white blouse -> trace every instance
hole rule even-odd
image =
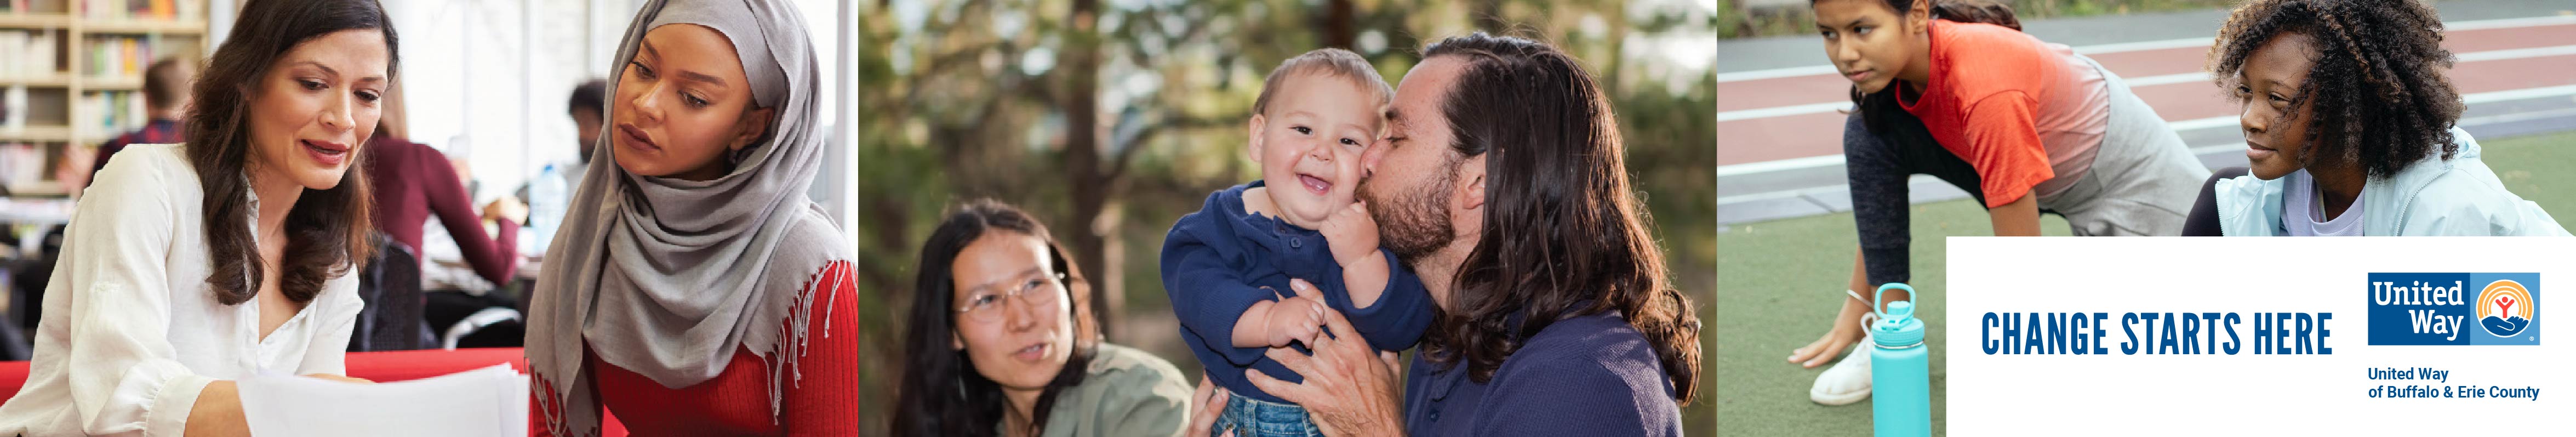
[[[344,374],[344,352],[363,302],[357,296],[355,274],[331,279],[311,303],[265,338],[258,337],[259,305],[254,302],[226,306],[216,301],[206,281],[211,267],[202,220],[202,188],[180,145],[133,145],[114,155],[78,203],[42,304],[44,317],[35,332],[30,376],[18,394],[0,406],[0,435],[76,435],[179,436],[200,391],[210,382],[271,374]]]

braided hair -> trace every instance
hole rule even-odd
[[[2237,7],[2218,34],[2206,66],[2221,89],[2234,89],[2242,79],[2238,77],[2254,50],[2281,34],[2301,34],[2315,41],[2314,65],[2286,114],[2296,114],[2302,109],[2315,111],[2306,141],[2312,151],[2301,157],[2303,167],[2328,158],[2360,166],[2373,178],[2386,178],[2435,153],[2449,160],[2459,149],[2449,129],[2463,113],[2464,104],[2444,72],[2456,62],[2453,55],[2441,46],[2443,25],[2432,8],[2415,0],[2254,0]]]

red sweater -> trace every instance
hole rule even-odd
[[[436,214],[467,261],[478,275],[498,286],[510,286],[517,264],[516,243],[517,224],[501,219],[497,240],[485,234],[479,216],[454,169],[443,154],[430,147],[385,135],[379,135],[367,145],[371,158],[366,161],[376,209],[373,220],[378,229],[417,252],[422,251],[424,227],[429,214]]]
[[[746,347],[737,347],[732,360],[717,377],[691,386],[669,389],[642,375],[598,360],[586,351],[583,377],[590,378],[600,404],[608,410],[602,422],[615,421],[635,436],[709,436],[726,435],[797,436],[846,436],[858,434],[856,301],[854,269],[850,262],[838,262],[827,265],[805,289],[816,301],[808,328],[807,351],[796,363],[797,377],[782,385],[778,415],[773,421],[768,390],[771,374],[763,360]],[[531,436],[546,436],[546,420],[537,409],[531,408]],[[813,289],[818,284],[839,284],[830,290]],[[793,326],[781,326],[782,333]]]

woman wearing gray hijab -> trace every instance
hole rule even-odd
[[[543,423],[549,436],[599,435],[604,411],[632,430],[688,435],[856,435],[856,334],[830,332],[831,326],[855,327],[855,294],[849,241],[806,195],[829,143],[816,125],[819,73],[801,15],[782,0],[648,0],[624,35],[611,85],[606,140],[597,143],[617,165],[591,165],[549,250],[532,298],[525,349],[533,375],[532,423]]]

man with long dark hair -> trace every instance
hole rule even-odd
[[[1698,325],[1689,300],[1674,288],[1624,164],[1625,147],[1604,91],[1576,59],[1541,42],[1479,33],[1435,42],[1401,84],[1391,107],[1386,137],[1371,147],[1364,164],[1372,176],[1359,188],[1388,247],[1418,273],[1443,311],[1408,368],[1400,406],[1391,371],[1393,355],[1375,355],[1338,313],[1327,315],[1328,336],[1312,339],[1314,356],[1274,348],[1269,356],[1306,378],[1302,384],[1289,384],[1262,374],[1249,377],[1264,390],[1307,407],[1329,435],[1681,435],[1678,406],[1692,400],[1698,376]]]

